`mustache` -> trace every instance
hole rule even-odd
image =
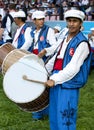
[[[69,30],[70,29],[76,28],[73,26],[68,26]]]

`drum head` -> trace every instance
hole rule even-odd
[[[25,56],[19,60],[10,67],[5,74],[3,81],[3,88],[5,93],[9,99],[16,103],[24,103],[29,102],[34,100],[39,96],[42,94],[45,89],[45,86],[42,84],[34,82],[27,81],[23,79],[23,75],[25,75],[30,79],[36,80],[44,82],[47,81],[47,73],[44,67],[44,62],[36,56],[31,54],[26,56]]]

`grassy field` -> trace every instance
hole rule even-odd
[[[49,121],[47,116],[44,120],[36,121],[35,122],[32,118],[31,113],[25,112],[19,109],[18,106],[8,99],[5,94],[3,90],[3,85],[2,87],[3,78],[1,74],[0,77],[0,130],[49,130]],[[78,130],[94,130],[94,69],[89,76],[89,78],[87,83],[85,87],[81,89],[80,99],[78,112],[77,129]]]

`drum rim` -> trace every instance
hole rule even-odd
[[[11,43],[5,43],[1,45],[0,48],[2,48],[2,47],[7,45],[7,44],[11,45],[15,48]]]
[[[36,55],[32,53],[27,55],[26,55],[22,58],[28,58],[29,57],[34,59],[34,58],[40,62],[38,63],[44,67],[44,63],[43,60]],[[21,58],[21,60],[22,60],[22,59]]]
[[[12,54],[11,53],[15,50],[17,50],[19,49],[15,49],[11,51],[10,51],[5,57],[3,61],[1,66],[2,70],[2,74],[4,75],[4,70],[3,70],[5,62],[8,56]]]
[[[16,51],[20,52],[20,51],[24,53],[25,49],[23,52],[23,49],[18,49],[16,48],[14,49],[7,54],[4,59],[1,66],[2,70],[2,74],[4,75],[4,70],[3,70],[5,62],[6,61],[7,57],[10,57],[8,56],[12,54],[12,53]],[[26,55],[28,55],[27,53]],[[24,58],[24,55],[23,56]],[[21,56],[21,58],[22,58],[22,57]]]

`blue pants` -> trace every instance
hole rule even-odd
[[[49,106],[46,107],[46,108],[38,112],[33,112],[32,114],[32,118],[35,119],[41,119],[45,116],[49,114]]]
[[[0,40],[0,45],[3,45],[4,43],[4,41],[2,40]]]
[[[78,103],[79,89],[65,89],[60,86],[62,85],[58,85],[52,88],[50,88],[50,99],[49,110],[50,126],[50,130],[76,130],[76,125],[77,111]]]

